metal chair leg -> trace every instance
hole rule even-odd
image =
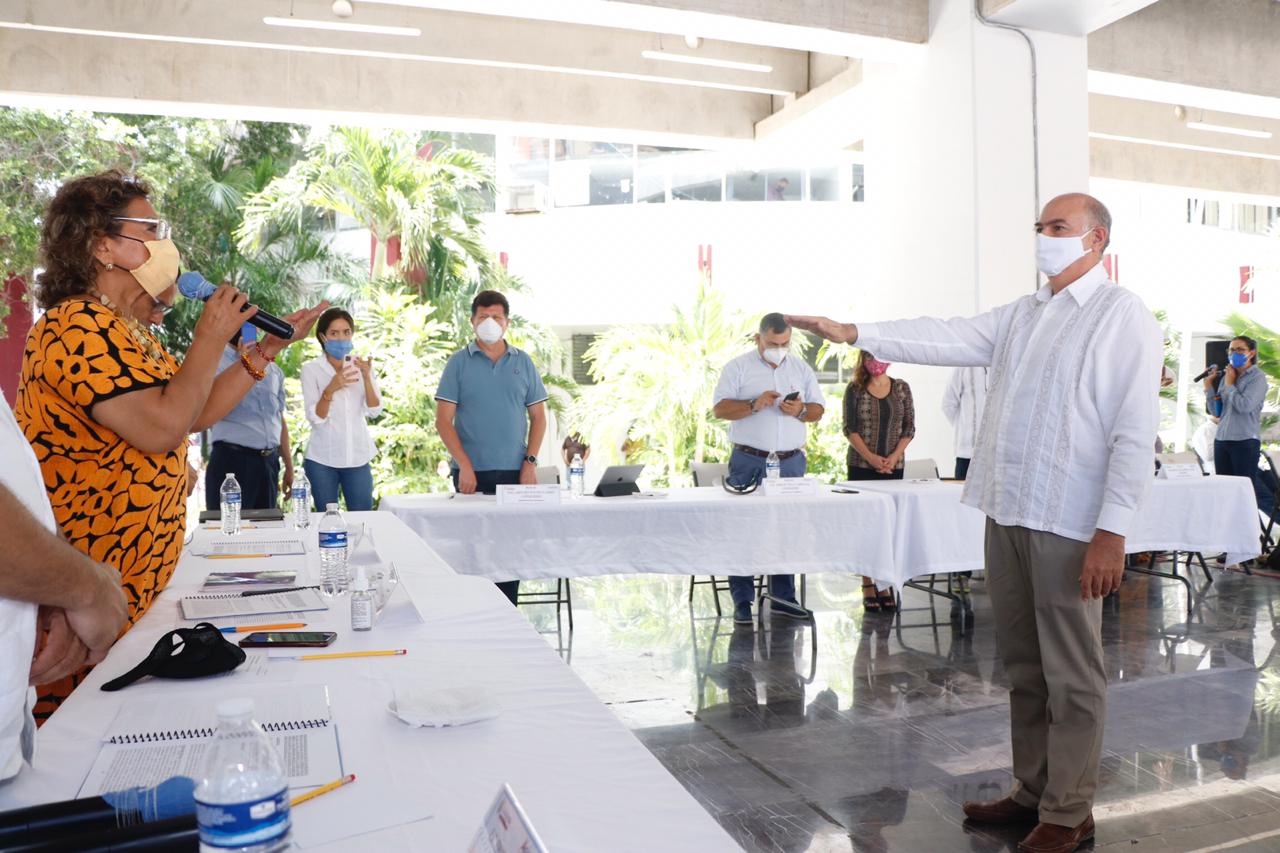
[[[569,578],[564,578],[564,597],[568,615],[569,629],[571,633],[574,629],[574,624],[571,594],[571,586]]]

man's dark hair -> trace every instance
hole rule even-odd
[[[783,314],[776,312],[771,312],[763,316],[759,325],[759,331],[761,334],[768,333],[778,334],[786,331],[790,327]]]
[[[485,290],[477,294],[474,298],[471,305],[471,315],[474,317],[478,309],[501,305],[505,316],[510,317],[510,309],[508,300],[502,293],[492,290]]]
[[[1091,222],[1090,228],[1101,226],[1107,230],[1107,236],[1100,250],[1100,254],[1106,251],[1111,241],[1112,225],[1112,217],[1107,207],[1097,199],[1088,195],[1084,195],[1086,212]]]

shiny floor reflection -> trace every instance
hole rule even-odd
[[[816,625],[773,617],[760,629],[733,626],[725,592],[725,616],[717,619],[709,588],[700,585],[691,606],[687,576],[592,577],[573,581],[576,632],[558,632],[553,606],[529,606],[522,609],[580,676],[747,851],[1013,851],[1026,829],[1003,832],[964,827],[961,801],[999,796],[1010,783],[1006,689],[984,584],[973,580],[968,612],[952,602],[909,589],[901,615],[863,613],[857,577],[822,575],[809,578],[808,603],[816,611]],[[1214,585],[1197,584],[1197,604],[1189,624],[1183,585],[1130,574],[1117,597],[1106,601],[1104,631],[1110,692],[1101,786],[1096,810],[1098,850],[1280,851],[1280,581],[1217,572]]]

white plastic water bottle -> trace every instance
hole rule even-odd
[[[776,451],[770,451],[766,460],[766,478],[771,479],[781,478],[781,466],[779,457]]]
[[[216,735],[207,749],[203,770],[194,792],[201,851],[205,853],[275,853],[290,847],[291,819],[287,779],[280,760],[267,736],[253,719],[254,705],[249,697],[221,700],[216,707],[218,719]]]
[[[309,481],[304,470],[298,471],[291,489],[292,510],[293,522],[296,529],[304,529],[310,526],[311,494]]]
[[[571,497],[576,498],[582,497],[584,493],[584,487],[585,469],[583,459],[581,453],[575,453],[571,461],[569,468],[569,480]]]
[[[329,503],[326,508],[326,512],[319,525],[318,538],[321,563],[321,593],[326,596],[334,596],[342,594],[348,590],[349,582],[347,567],[347,528],[336,503]]]
[[[241,514],[242,494],[241,488],[233,473],[228,472],[220,489],[221,501],[220,508],[223,534],[235,535],[241,532],[240,518]]]

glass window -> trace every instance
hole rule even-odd
[[[634,187],[635,149],[632,144],[566,140],[556,140],[556,150],[552,188],[556,206],[630,204],[633,199]]]
[[[669,166],[675,155],[686,150],[684,149],[639,145],[637,149],[635,199],[637,203],[665,203],[667,199],[667,176]]]
[[[797,168],[787,170],[770,170],[766,175],[766,182],[767,188],[766,197],[767,201],[803,201],[804,179],[803,172]]]
[[[724,184],[724,174],[721,157],[714,152],[690,151],[667,158],[671,177],[671,200],[702,201],[718,202],[723,200]]]
[[[851,198],[853,202],[865,202],[865,177],[863,164],[856,163],[852,165],[852,175]]]
[[[838,166],[818,167],[809,170],[809,201],[836,201],[840,200],[839,173]]]
[[[764,172],[746,171],[732,171],[727,174],[727,201],[764,201],[766,197],[767,176]]]
[[[541,210],[549,193],[550,179],[550,161],[551,143],[549,139],[532,137],[514,137],[507,140],[506,156],[502,161],[503,173],[500,179],[503,186],[504,210],[511,211]]]

